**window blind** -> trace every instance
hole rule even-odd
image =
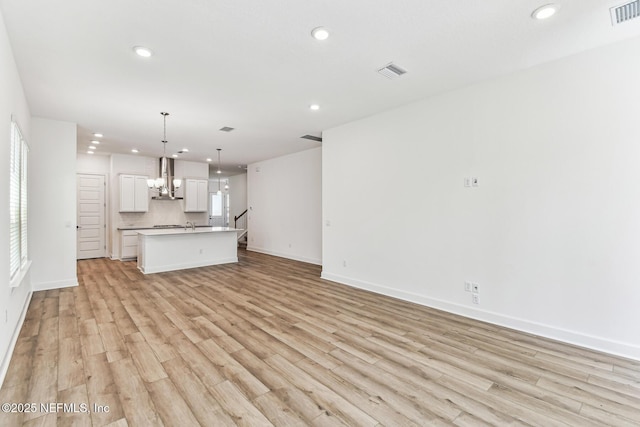
[[[10,251],[10,278],[13,278],[19,270],[20,266],[20,229],[21,225],[20,216],[20,184],[21,148],[19,131],[15,122],[11,122],[11,140],[10,163],[10,177],[9,181],[10,189],[10,198],[9,202],[10,216],[10,233],[9,237]]]
[[[20,191],[20,259],[21,267],[25,265],[28,259],[28,232],[27,234],[28,229],[27,222],[28,218],[27,183],[28,148],[27,145],[21,137],[21,155]]]
[[[28,262],[28,188],[27,184],[28,160],[28,146],[24,140],[17,124],[12,119],[11,126],[11,132],[9,192],[10,228],[9,238],[10,270],[10,285],[15,286],[19,285],[19,279],[13,282],[12,280]]]

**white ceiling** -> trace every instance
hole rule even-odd
[[[300,139],[303,134],[321,135],[323,130],[423,98],[640,34],[640,19],[613,27],[608,9],[625,1],[599,0],[556,0],[561,7],[557,14],[545,22],[531,19],[533,9],[555,0],[246,0],[63,0],[0,0],[0,4],[32,115],[78,123],[78,152],[85,152],[93,131],[105,134],[97,152],[129,153],[134,146],[143,155],[155,157],[162,154],[162,110],[171,113],[167,120],[168,153],[187,147],[191,151],[180,158],[197,161],[216,157],[216,148],[222,148],[222,164],[230,168],[318,146],[317,142]],[[389,80],[375,71],[392,61],[410,72],[399,79]],[[312,29],[321,25],[332,31],[329,39],[321,43],[309,36]],[[135,55],[131,47],[138,45],[150,47],[156,55],[146,60]],[[236,128],[231,134],[218,131],[224,125]],[[320,111],[309,111],[311,103],[319,103]]]

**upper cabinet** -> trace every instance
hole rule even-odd
[[[204,212],[208,211],[208,180],[204,179],[191,179],[189,178],[185,180],[184,195],[184,200],[185,212]]]
[[[131,175],[122,174],[120,177],[120,212],[147,212],[149,205],[149,192],[147,182],[147,176]]]

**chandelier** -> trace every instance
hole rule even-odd
[[[174,179],[170,181],[172,177],[169,172],[169,160],[166,156],[166,147],[167,143],[166,132],[166,119],[169,114],[168,112],[162,112],[160,113],[163,117],[163,155],[160,161],[160,176],[155,179],[148,179],[147,182],[148,186],[152,191],[156,191],[161,196],[165,196],[171,198],[175,197],[175,191],[181,186],[182,180],[180,179]]]

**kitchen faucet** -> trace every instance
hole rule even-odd
[[[185,231],[187,227],[189,227],[193,230],[191,231],[195,231],[195,223],[193,222],[188,221],[186,222]]]

